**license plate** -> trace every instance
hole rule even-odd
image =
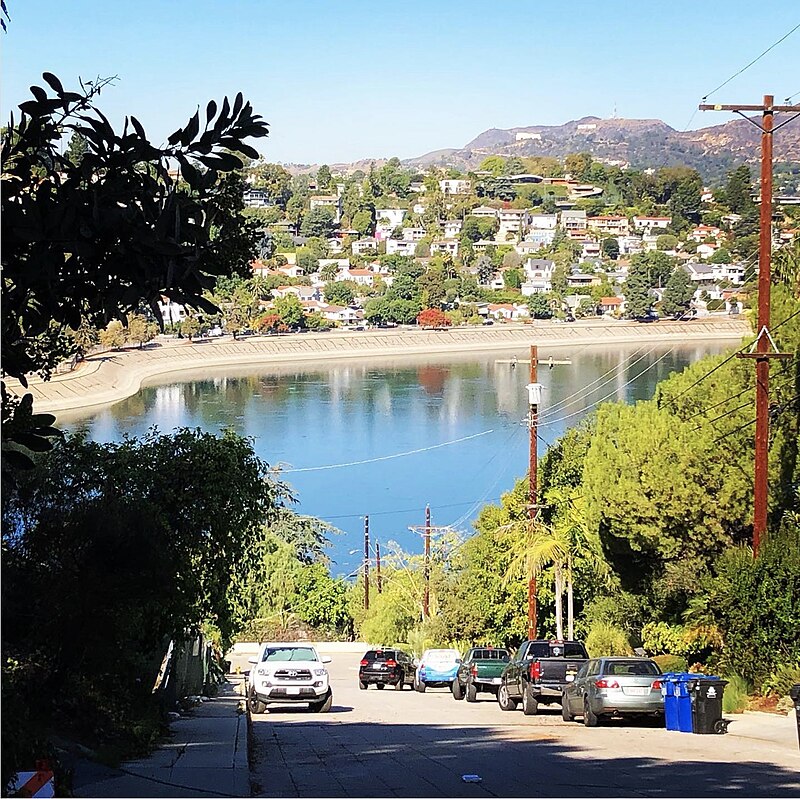
[[[650,687],[623,687],[623,693],[627,695],[638,696],[644,696],[650,693]]]
[[[501,678],[499,677],[497,677],[492,679],[492,683],[496,685],[497,685],[501,684]]]
[[[566,674],[566,682],[570,682],[574,681],[575,677],[575,674]]]
[[[287,690],[287,694],[292,695],[299,695],[300,693],[300,687],[288,687]]]

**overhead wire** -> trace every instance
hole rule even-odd
[[[755,417],[747,422],[722,435],[715,439],[712,443],[715,444],[736,433],[756,423],[758,417]],[[770,416],[783,412],[786,408],[797,401],[800,395],[796,395],[780,405],[770,409]]]
[[[706,99],[731,82],[737,77],[742,74],[751,67],[772,50],[784,41],[792,34],[800,28],[800,22],[798,24],[751,61],[719,85],[702,97]]]

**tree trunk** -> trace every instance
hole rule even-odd
[[[567,601],[568,605],[567,609],[568,621],[568,640],[574,640],[574,606],[573,583],[573,579],[572,558],[569,556],[567,564]]]
[[[556,638],[563,641],[563,581],[561,565],[558,561],[555,565],[555,603],[556,625]]]

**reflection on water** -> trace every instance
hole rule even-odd
[[[117,441],[125,435],[138,436],[154,425],[164,432],[183,425],[216,432],[228,427],[253,439],[258,455],[271,464],[287,465],[286,477],[299,494],[301,512],[326,518],[346,532],[335,543],[336,572],[349,573],[359,561],[346,553],[359,546],[363,515],[369,514],[372,535],[382,540],[394,539],[407,548],[420,548],[420,539],[406,528],[423,522],[425,503],[431,503],[434,524],[460,523],[465,530],[481,505],[508,489],[527,469],[527,430],[523,423],[527,410],[528,364],[497,363],[515,354],[521,359],[527,356],[519,352],[424,356],[388,360],[380,366],[362,361],[342,361],[325,364],[216,369],[182,382],[170,381],[144,388],[135,397],[87,415],[63,414],[58,421],[68,429],[85,431],[95,441]],[[630,402],[651,397],[657,381],[703,356],[726,349],[722,343],[695,343],[673,347],[667,345],[559,350],[555,357],[571,359],[571,365],[539,366],[539,380],[544,387],[540,434],[549,443],[584,416],[594,403],[604,399]],[[352,466],[323,469],[315,468],[376,459],[467,437],[471,439],[411,455]]]

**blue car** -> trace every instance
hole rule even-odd
[[[456,678],[461,659],[460,653],[453,649],[431,649],[425,651],[419,663],[415,674],[414,689],[423,694],[427,687],[449,687]]]

